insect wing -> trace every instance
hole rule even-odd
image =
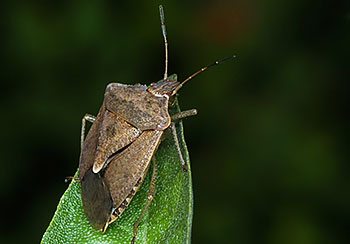
[[[84,211],[88,219],[91,224],[95,229],[104,230],[110,218],[113,206],[113,204],[109,190],[100,174],[96,174],[92,172],[92,169],[89,169],[85,174],[83,180],[81,181],[82,191],[82,200]]]
[[[107,110],[103,113],[103,119],[101,123],[99,134],[97,149],[95,155],[95,159],[93,167],[93,172],[96,173],[100,171],[104,166],[109,158],[120,150],[124,148],[133,142],[141,133],[141,131],[128,123],[122,118],[116,114]]]
[[[104,176],[105,182],[109,189],[115,208],[114,216],[112,216],[112,221],[114,220],[123,212],[130,202],[142,183],[145,177],[149,167],[151,159],[159,144],[163,131],[144,131],[134,142],[123,151],[112,159],[111,160],[106,169]]]
[[[95,121],[92,125],[84,141],[82,150],[81,151],[79,166],[79,179],[82,180],[86,172],[93,166],[95,159],[96,151],[98,143],[99,133],[99,132],[103,118],[102,114],[103,115],[105,111],[106,111],[105,106],[101,106],[100,110],[97,116]]]
[[[83,147],[80,159],[79,169],[80,173],[80,179],[82,179],[86,171],[93,167],[93,172],[96,173],[101,170],[107,161],[107,159],[117,152],[131,143],[141,134],[141,131],[131,125],[121,118],[106,109],[104,105],[103,105],[96,118],[83,144]]]

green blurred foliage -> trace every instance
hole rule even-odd
[[[0,187],[3,214],[0,243],[38,243],[49,223],[59,199],[66,188],[63,177],[74,174],[78,165],[81,117],[86,113],[96,114],[102,100],[105,87],[111,81],[148,84],[161,78],[163,73],[164,53],[159,23],[158,4],[163,3],[165,10],[170,50],[169,70],[183,79],[203,65],[234,53],[238,55],[237,60],[216,67],[186,84],[178,98],[183,109],[198,108],[199,115],[184,122],[186,140],[188,144],[192,164],[194,197],[193,243],[347,243],[350,217],[349,174],[349,122],[348,103],[349,79],[350,7],[348,1],[262,1],[250,0],[139,2],[96,1],[10,1],[1,3],[1,86],[0,106],[1,110]]]

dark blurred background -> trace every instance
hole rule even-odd
[[[237,54],[238,58],[214,68],[186,84],[179,97],[183,109],[198,108],[199,116],[185,120],[185,133],[191,157],[195,199],[192,243],[349,243],[350,212],[349,141],[349,81],[350,1],[279,1],[275,0],[199,1],[94,1],[10,1],[1,3],[1,87],[0,91],[1,135],[0,147],[1,243],[38,243],[53,215],[59,200],[68,185],[63,182],[65,177],[74,174],[78,166],[81,119],[86,112],[96,114],[102,101],[105,87],[111,81],[148,84],[162,78],[164,58],[163,42],[159,24],[158,4],[164,4],[170,45],[169,67],[170,73],[178,73],[180,81],[204,65],[231,54]]]

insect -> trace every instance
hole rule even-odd
[[[81,141],[81,152],[79,166],[79,178],[82,188],[82,198],[84,211],[91,225],[95,228],[104,232],[111,223],[118,219],[130,203],[142,184],[153,160],[153,166],[151,182],[148,194],[148,201],[134,227],[133,242],[135,240],[140,222],[151,203],[155,193],[157,169],[157,164],[153,157],[160,143],[165,130],[171,129],[183,169],[186,173],[186,164],[181,153],[179,143],[176,134],[175,122],[183,118],[194,115],[198,112],[194,109],[180,112],[172,116],[169,115],[169,107],[171,107],[180,88],[187,82],[210,67],[218,64],[234,56],[216,62],[200,69],[181,82],[177,81],[177,75],[168,75],[168,45],[163,7],[159,6],[162,33],[165,46],[165,69],[163,79],[148,86],[139,84],[133,85],[128,85],[117,83],[111,83],[107,86],[102,105],[96,117],[86,114],[82,120]],[[86,120],[93,123],[85,139],[85,128]]]

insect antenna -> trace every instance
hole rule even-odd
[[[168,74],[168,46],[167,35],[165,21],[165,17],[163,7],[162,5],[159,5],[159,9],[161,25],[161,28],[164,41],[165,49],[165,67],[164,76],[164,80],[168,77],[167,72]]]
[[[195,72],[179,84],[174,90],[172,94],[173,95],[175,95],[178,91],[184,84],[198,75],[202,73],[208,69],[214,66],[221,64],[226,61],[236,58],[236,55],[232,55],[232,56],[227,57],[220,60],[218,60],[202,68]]]

